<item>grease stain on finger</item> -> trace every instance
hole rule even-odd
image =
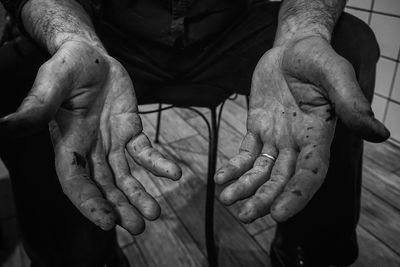
[[[302,192],[299,190],[293,190],[291,193],[299,197],[303,196]]]
[[[74,165],[84,168],[86,167],[86,159],[80,154],[76,152],[73,152],[73,160],[71,164]]]
[[[305,159],[307,160],[312,156],[312,152],[309,152],[309,153],[305,155]]]
[[[327,109],[326,112],[328,115],[328,116],[325,120],[326,122],[331,121],[335,118],[335,114],[334,107],[331,107]]]

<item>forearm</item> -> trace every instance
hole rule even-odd
[[[48,51],[53,55],[66,41],[82,41],[90,44],[105,52],[105,50],[100,40],[95,32],[94,27],[89,16],[80,4],[73,0],[29,0],[24,6],[22,10],[21,18],[24,26],[29,35],[39,43],[48,49]]]
[[[320,36],[329,41],[330,41],[334,26],[344,7],[346,2],[345,0],[286,0],[282,3],[279,14],[277,32],[275,41],[275,45],[279,45],[284,43],[288,40],[297,36],[313,35]]]

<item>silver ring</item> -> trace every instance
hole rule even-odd
[[[276,158],[275,157],[271,155],[266,153],[262,153],[261,156],[263,156],[273,161],[274,163],[276,160]]]

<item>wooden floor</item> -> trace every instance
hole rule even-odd
[[[178,182],[171,182],[165,179],[156,178],[141,170],[137,170],[136,176],[140,179],[150,193],[156,197],[162,208],[162,215],[159,220],[147,223],[146,231],[140,236],[133,238],[121,229],[118,229],[120,244],[131,262],[131,266],[144,267],[207,266],[204,236],[204,210],[207,164],[207,129],[204,123],[196,113],[182,109],[172,109],[163,112],[160,149],[171,158],[177,160],[184,170],[182,179]],[[362,192],[362,207],[358,235],[360,247],[360,257],[353,266],[360,267],[400,267],[400,149],[387,142],[380,145],[365,143],[364,174]],[[216,199],[215,211],[216,241],[218,245],[220,265],[232,267],[241,266],[269,266],[268,250],[275,230],[275,222],[268,216],[247,225],[241,224],[235,217],[238,206],[226,208]],[[236,153],[245,129],[246,112],[244,99],[239,97],[236,101],[228,101],[225,106],[220,129],[218,166]],[[7,245],[15,247],[2,266],[28,266],[29,261],[17,241],[6,241]],[[5,215],[1,213],[2,236],[7,235],[9,240],[18,236],[14,211]],[[156,114],[142,116],[145,131],[150,137],[154,138]],[[0,188],[1,199],[11,197],[8,191]],[[142,106],[141,110],[151,109],[156,106]],[[222,189],[217,188],[216,196]],[[201,110],[208,115],[207,110]],[[0,209],[7,209],[0,205]]]

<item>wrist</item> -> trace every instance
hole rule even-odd
[[[319,24],[301,25],[294,20],[290,22],[290,19],[281,24],[277,32],[275,37],[274,46],[283,46],[294,41],[306,38],[307,37],[319,37],[323,39],[328,42],[332,41],[331,40],[331,30]]]
[[[54,54],[56,52],[63,47],[73,43],[78,44],[83,44],[93,49],[94,49],[100,54],[104,56],[108,56],[108,53],[98,38],[91,38],[86,36],[76,35],[61,34],[55,38],[57,39],[53,41],[51,45],[53,46],[52,50],[54,50]]]
[[[331,41],[331,37],[335,24],[344,8],[346,1],[344,0],[321,0],[317,1],[313,0],[286,0],[288,1],[283,1],[279,12],[277,32],[274,44],[275,46],[282,45],[293,40],[303,39],[308,36],[317,36],[322,38],[329,42]]]
[[[62,1],[52,0],[28,0],[22,8],[21,15],[22,23],[26,31],[33,39],[46,48],[50,54],[53,54],[64,45],[63,44],[70,41],[83,42],[95,48],[103,53],[107,53],[96,34],[90,18],[81,5],[75,0],[66,0]]]

